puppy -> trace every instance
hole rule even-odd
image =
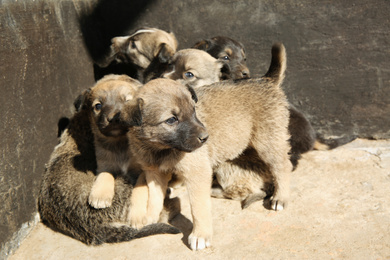
[[[226,65],[225,70],[222,71],[221,79],[244,79],[250,77],[250,72],[246,64],[246,55],[244,45],[228,37],[222,36],[218,36],[210,39],[201,40],[194,45],[193,48],[203,50],[210,54],[213,57],[221,61]]]
[[[140,169],[129,152],[129,143],[126,135],[128,128],[120,119],[122,109],[125,103],[131,100],[142,83],[126,76],[107,76],[92,88],[88,89],[80,96],[82,109],[86,111],[94,139],[95,151],[97,164],[96,175],[96,179],[92,187],[88,202],[96,209],[110,207],[114,196],[114,182],[116,177],[130,173],[136,174],[137,177],[140,173]]]
[[[135,99],[127,104],[126,115],[130,126],[129,139],[145,174],[149,196],[148,200],[141,196],[144,201],[138,198],[138,194],[143,194],[146,188],[138,186],[134,190],[132,199],[140,212],[130,211],[130,222],[141,221],[146,218],[146,223],[152,223],[158,219],[171,173],[175,173],[183,179],[188,191],[194,226],[189,238],[190,249],[197,250],[210,246],[212,233],[210,192],[213,168],[224,162],[236,159],[247,149],[254,149],[257,154],[268,167],[274,183],[274,190],[270,206],[275,210],[281,210],[287,206],[289,195],[289,177],[292,167],[288,157],[289,146],[288,121],[288,104],[280,85],[283,79],[286,66],[285,50],[283,45],[274,45],[273,50],[279,63],[272,63],[266,77],[234,83],[229,81],[196,88],[196,94],[192,88],[168,79],[156,79],[144,85],[137,94]]]
[[[172,59],[172,64],[171,69],[164,73],[163,72],[163,77],[172,79],[195,88],[200,86],[212,84],[219,81],[222,73],[221,70],[225,64],[219,59],[217,60],[203,51],[195,49],[185,49],[176,52]],[[290,157],[292,163],[295,169],[302,154],[311,150],[315,147],[321,147],[319,142],[316,142],[316,134],[312,126],[306,117],[298,110],[294,106],[290,104],[289,109],[290,115],[289,126],[289,130],[291,137],[290,142],[291,146]],[[217,43],[222,41],[223,37],[216,37],[214,41],[210,42],[202,41],[197,45],[205,47],[210,46],[210,51],[221,50],[225,47]],[[238,57],[237,50],[229,57],[231,64],[237,64],[239,59],[235,59]],[[237,78],[233,74],[237,75],[237,73],[233,73],[231,78]],[[235,68],[243,68],[237,65]],[[245,70],[249,71],[245,65]],[[220,52],[224,55],[225,51]],[[278,60],[275,61],[277,64]],[[237,46],[242,46],[241,44]]]
[[[140,82],[144,82],[144,78],[149,74],[152,73],[157,64],[162,68],[167,64],[176,51],[178,44],[175,35],[156,28],[143,28],[136,31],[132,34],[128,36],[114,37],[108,53],[103,60],[96,62],[97,66],[95,66],[95,79],[97,80],[108,74],[126,74],[133,78],[137,78]]]
[[[163,77],[175,80],[183,84],[183,85],[187,85],[193,88],[199,87],[205,85],[209,85],[216,82],[220,82],[221,73],[221,69],[225,64],[221,61],[217,60],[211,56],[211,55],[204,51],[196,49],[183,49],[176,52],[172,59],[170,69],[162,74],[162,78]]]
[[[41,219],[48,226],[55,230],[73,237],[87,244],[95,245],[103,243],[111,243],[125,241],[149,235],[165,233],[180,233],[177,229],[169,225],[161,223],[147,226],[140,230],[135,230],[128,225],[128,213],[130,209],[130,199],[134,181],[130,174],[119,176],[116,180],[114,199],[111,207],[104,209],[96,210],[88,205],[88,197],[94,182],[97,165],[95,153],[94,137],[93,130],[95,122],[91,120],[90,111],[96,108],[85,105],[70,119],[68,128],[61,135],[60,142],[55,148],[46,167],[38,198],[38,207]],[[97,94],[94,90],[105,89],[109,96],[112,89],[128,87],[130,92],[139,85],[128,77],[118,76],[108,76],[98,82],[90,92]],[[107,131],[115,133],[114,129],[107,129]]]

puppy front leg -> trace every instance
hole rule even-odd
[[[170,178],[171,175],[160,172],[158,169],[156,169],[145,171],[146,181],[148,186],[149,196],[146,219],[144,222],[148,224],[157,223],[159,219],[161,211],[163,210],[164,199]]]
[[[100,209],[110,207],[115,193],[114,189],[115,187],[115,179],[113,175],[108,172],[102,172],[97,175],[97,176],[93,184],[88,200],[89,204],[93,207],[97,209]]]
[[[131,226],[138,229],[142,228],[146,224],[145,219],[147,214],[148,196],[149,192],[148,191],[148,187],[146,182],[145,173],[142,173],[138,178],[137,182],[132,192],[130,202],[130,210],[128,216],[128,220]]]
[[[185,182],[188,192],[193,222],[193,229],[188,238],[188,242],[192,250],[201,250],[211,245],[212,233],[211,195],[212,170],[207,159],[203,161],[199,160],[193,160],[193,163],[199,163],[191,166],[189,172],[184,172]]]

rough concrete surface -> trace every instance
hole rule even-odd
[[[115,259],[119,260],[132,259],[390,259],[390,197],[389,193],[390,177],[390,141],[371,141],[358,139],[351,143],[330,151],[313,151],[304,155],[297,170],[293,172],[291,186],[291,201],[287,210],[275,212],[265,209],[261,202],[255,203],[245,210],[241,210],[239,201],[213,199],[213,210],[214,232],[212,247],[203,251],[193,252],[186,245],[186,239],[191,228],[191,217],[187,199],[184,195],[182,201],[183,206],[182,213],[172,223],[182,229],[183,234],[173,235],[158,235],[117,244],[106,244],[95,247],[87,246],[71,238],[51,230],[40,223],[33,230],[10,259]]]

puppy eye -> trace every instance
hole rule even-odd
[[[170,118],[165,121],[168,125],[173,125],[174,124],[178,121],[177,117],[172,117]]]
[[[131,41],[131,48],[135,49],[136,47],[136,45],[134,41]]]
[[[222,59],[227,61],[230,60],[229,56],[223,56]]]
[[[98,111],[100,111],[102,108],[102,104],[101,103],[97,103],[95,106],[95,110]]]
[[[190,72],[185,72],[184,75],[184,77],[189,79],[194,77],[194,74]]]

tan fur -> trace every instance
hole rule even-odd
[[[164,184],[172,172],[182,177],[188,191],[194,226],[189,238],[189,244],[192,249],[202,249],[210,245],[212,233],[210,192],[212,172],[213,168],[218,166],[227,161],[236,159],[247,149],[254,149],[263,162],[268,165],[271,176],[274,182],[274,191],[270,206],[276,210],[280,210],[287,206],[289,194],[289,174],[292,168],[288,156],[289,147],[288,140],[288,104],[285,96],[280,86],[285,70],[280,70],[278,75],[273,74],[272,78],[265,78],[243,81],[239,83],[226,82],[213,84],[212,86],[198,87],[196,91],[199,101],[196,105],[196,113],[199,118],[200,123],[195,115],[193,95],[186,87],[174,81],[166,79],[160,79],[152,81],[143,86],[137,95],[137,103],[130,104],[127,113],[132,126],[129,132],[129,138],[132,144],[131,148],[137,151],[136,155],[146,175],[146,179],[153,180],[148,184],[149,190],[149,200],[137,201],[137,203],[161,205],[152,212],[148,210],[145,218],[154,221],[159,213],[167,186]],[[176,125],[171,125],[169,120],[173,116],[177,118]],[[180,133],[184,129],[189,131],[185,134]],[[151,189],[158,189],[153,194],[153,199]],[[281,44],[280,49],[285,54],[284,48]],[[202,145],[208,136],[208,132],[210,135],[206,143]],[[203,123],[207,130],[203,129]]]
[[[121,62],[127,61],[136,65],[143,69],[146,69],[155,56],[156,57],[164,44],[171,56],[175,53],[178,45],[176,38],[173,33],[169,33],[156,28],[143,28],[128,36],[113,37],[109,53],[105,60],[97,64],[101,67],[106,67],[114,60]]]
[[[221,73],[221,69],[224,64],[211,56],[211,55],[204,51],[195,49],[185,49],[179,51],[175,53],[172,60],[173,70],[164,74],[163,77],[178,81],[184,85],[188,85],[194,88],[199,86],[208,85],[219,81]]]
[[[272,186],[273,180],[267,167],[258,157],[250,152],[246,152],[238,158],[234,160],[224,162],[214,168],[214,174],[218,183],[212,190],[212,196],[219,198],[228,198],[241,201],[244,208],[256,200],[260,200],[268,195],[272,195],[273,191]],[[165,77],[178,81],[184,85],[188,85],[196,88],[201,86],[219,82],[221,63],[219,62],[203,51],[190,49],[177,51],[173,59],[174,69],[170,72],[165,74]],[[276,49],[273,54],[272,63],[269,70],[264,77],[269,80],[273,80],[278,85],[283,81],[284,73],[277,77],[272,73],[279,71],[285,71],[286,67],[286,58],[284,52],[279,53],[280,49]],[[189,78],[185,76],[185,72],[192,72],[195,77]],[[231,57],[235,57],[230,53],[225,53]],[[179,191],[172,191],[173,196]]]

